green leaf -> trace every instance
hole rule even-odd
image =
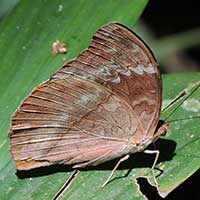
[[[10,117],[22,100],[31,90],[35,86],[51,76],[64,62],[78,55],[80,51],[87,47],[91,38],[93,33],[101,26],[111,21],[117,21],[130,26],[135,23],[147,2],[146,0],[131,0],[123,1],[117,0],[113,1],[109,0],[96,1],[82,0],[55,1],[23,0],[17,6],[9,15],[0,22],[0,94],[1,94],[0,103],[0,199],[53,199],[63,187],[67,185],[59,199],[143,199],[134,180],[139,176],[149,176],[152,181],[151,167],[153,160],[153,156],[141,153],[135,154],[116,171],[114,175],[115,178],[103,189],[99,187],[106,179],[109,175],[116,161],[116,160],[98,167],[82,171],[72,178],[70,177],[72,173],[64,167],[49,168],[39,173],[35,171],[26,178],[16,176],[14,164],[9,153],[9,141],[7,135],[10,122]],[[166,195],[186,179],[198,169],[200,165],[198,152],[199,142],[198,132],[200,125],[197,118],[191,118],[198,115],[199,97],[200,97],[199,90],[195,90],[195,92],[188,98],[186,103],[179,107],[167,120],[171,121],[169,130],[167,135],[157,142],[156,145],[161,152],[160,159],[156,167],[164,170],[163,173],[157,178],[160,188],[161,194]],[[164,103],[169,102],[187,87],[188,89],[187,97],[197,86],[200,74],[194,73],[192,74],[181,74],[167,75],[163,77],[164,95]],[[51,44],[57,39],[67,43],[68,51],[66,55],[53,56],[51,52]],[[166,113],[163,113],[163,119],[178,106],[175,103]]]
[[[159,164],[158,167],[163,169],[164,173],[159,182],[161,194],[165,196],[179,185],[200,168],[200,158],[199,153],[200,139],[199,135],[200,123],[199,124],[200,116],[200,80],[199,82],[200,73],[186,73],[184,74],[176,74],[165,76],[163,77],[164,91],[164,99],[163,104],[168,104],[166,103],[172,102],[173,98],[181,94],[182,98],[176,101],[170,109],[165,111],[162,115],[162,119],[163,119],[170,123],[170,128],[167,135],[164,138],[175,142],[176,144],[174,153],[174,157],[170,161],[164,162]],[[165,156],[166,152],[163,152],[163,156]]]
[[[129,26],[135,23],[147,3],[147,0],[114,0],[104,0],[100,1],[96,0],[70,0],[66,1],[62,0],[55,1],[51,0],[48,1],[44,0],[22,0],[7,17],[3,18],[0,23],[0,96],[1,94],[0,103],[0,164],[0,199],[52,199],[69,178],[72,172],[65,172],[49,173],[49,175],[21,179],[16,176],[14,165],[9,152],[9,141],[7,135],[11,116],[18,106],[23,98],[30,92],[32,88],[48,78],[58,69],[63,65],[64,61],[68,60],[78,55],[80,51],[87,47],[94,32],[101,26],[111,21],[117,21]],[[51,45],[57,39],[67,43],[68,53],[64,55],[53,56],[51,52]],[[101,175],[100,171],[87,172],[95,178],[95,173]],[[83,178],[87,173],[82,173],[80,177],[79,181],[87,181]],[[84,189],[80,187],[77,191]],[[104,195],[103,189],[101,192]]]
[[[10,10],[20,1],[18,0],[0,0],[0,18],[6,14]]]

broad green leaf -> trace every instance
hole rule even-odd
[[[0,0],[0,19],[10,10],[20,1],[18,0]]]
[[[31,176],[38,176],[20,179],[15,173],[14,165],[9,152],[9,141],[7,135],[11,116],[18,106],[23,98],[30,92],[32,88],[50,77],[56,70],[62,66],[64,62],[78,55],[80,51],[87,47],[94,32],[101,26],[111,21],[117,21],[129,26],[134,24],[142,12],[148,0],[104,0],[100,1],[96,0],[70,0],[66,1],[62,0],[55,1],[51,0],[22,0],[7,17],[3,18],[0,23],[0,118],[0,195],[0,199],[52,199],[60,189],[66,183],[72,172],[63,172],[51,173],[51,169],[47,169],[46,175],[42,176],[34,172]],[[51,52],[51,44],[58,39],[67,43],[68,53],[64,55],[53,56]],[[102,176],[101,171],[95,170],[87,174],[99,181],[99,177],[95,178],[95,174]],[[77,180],[87,182],[84,178],[85,172]],[[84,190],[80,186],[77,190]],[[102,198],[105,195],[102,189]]]
[[[17,107],[22,99],[30,92],[33,87],[46,79],[59,68],[63,65],[64,61],[77,56],[80,51],[87,47],[94,31],[104,24],[110,21],[118,21],[130,26],[135,23],[147,2],[142,0],[112,1],[107,0],[97,1],[98,0],[91,1],[87,0],[83,1],[74,0],[62,1],[36,1],[23,0],[19,4],[0,24],[0,96],[0,181],[0,199],[51,199],[67,184],[69,179],[72,180],[59,198],[62,199],[143,199],[135,183],[136,177],[143,176],[149,176],[152,182],[151,166],[153,162],[153,156],[141,153],[135,154],[126,162],[124,162],[114,175],[114,179],[102,190],[99,186],[106,180],[117,160],[105,164],[97,167],[82,171],[70,179],[71,173],[66,167],[59,167],[49,168],[39,172],[35,171],[26,178],[21,179],[15,175],[15,169],[9,153],[9,143],[7,135],[11,115]],[[172,112],[172,115],[166,120],[170,122],[168,134],[156,143],[157,148],[161,151],[160,159],[156,167],[164,171],[157,179],[160,186],[161,195],[166,195],[196,171],[200,165],[200,161],[198,153],[198,148],[200,144],[198,133],[200,128],[199,117],[199,104],[200,94],[199,89],[195,90],[199,79],[200,73],[194,73],[192,74],[176,74],[163,76],[164,98],[163,103],[166,104],[170,102],[182,91],[186,88],[188,99],[175,111],[173,111],[183,99],[172,106],[162,117],[164,119]],[[68,48],[68,53],[64,55],[53,56],[51,52],[51,45],[57,38],[67,43]],[[196,91],[190,96],[189,96],[194,90]]]
[[[166,104],[172,101],[175,97],[184,92],[185,94],[180,100],[173,104],[171,108],[163,113],[162,118],[171,124],[168,132],[164,138],[175,142],[175,147],[174,156],[171,160],[158,164],[158,167],[162,169],[164,172],[159,181],[161,194],[164,196],[174,189],[200,168],[200,158],[199,154],[200,138],[199,136],[200,124],[200,73],[186,73],[184,74],[179,74],[167,75],[163,77],[163,83],[164,97],[163,104],[167,105]],[[163,157],[165,157],[168,151],[167,148],[163,150]],[[172,148],[173,147],[169,145],[168,148]]]

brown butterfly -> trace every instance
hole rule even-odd
[[[118,157],[123,157],[117,165],[122,161],[128,158],[130,154],[144,150],[149,144],[157,140],[159,136],[165,133],[167,126],[165,124],[158,128],[158,123],[160,115],[162,98],[162,85],[157,63],[151,51],[143,41],[134,33],[126,27],[118,23],[111,23],[104,26],[95,32],[89,48],[85,50],[75,59],[67,63],[48,80],[36,87],[26,99],[22,103],[12,118],[12,124],[9,135],[11,144],[10,149],[18,170],[27,170],[39,167],[57,164],[62,164],[73,165],[74,168],[82,168],[88,166],[93,166]]]

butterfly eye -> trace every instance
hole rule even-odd
[[[162,136],[166,135],[169,125],[169,123],[165,123],[160,127],[159,134],[161,136]]]

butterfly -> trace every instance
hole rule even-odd
[[[16,165],[16,170],[27,170],[35,168],[57,164],[62,164],[71,165],[75,168],[80,168],[97,165],[116,158],[127,159],[130,154],[142,151],[151,143],[155,141],[166,132],[167,125],[158,126],[161,109],[162,95],[162,84],[157,62],[153,54],[146,44],[131,30],[122,24],[116,23],[109,23],[95,32],[88,48],[78,55],[78,57],[68,62],[51,77],[50,79],[36,87],[31,93],[21,104],[12,117],[12,122],[9,134],[10,140],[10,150]]]

